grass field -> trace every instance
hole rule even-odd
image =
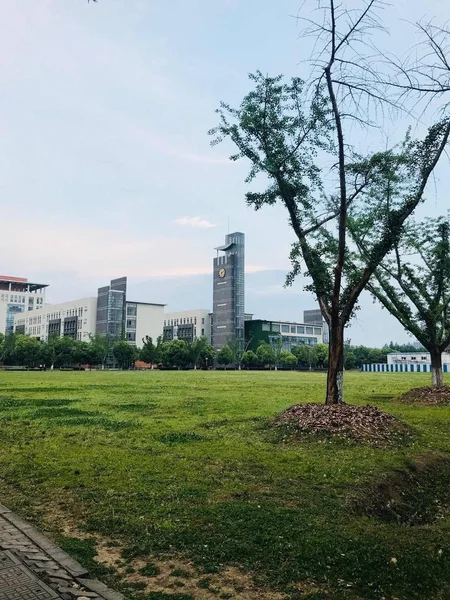
[[[0,373],[0,500],[58,537],[62,545],[92,568],[96,547],[110,568],[96,566],[97,573],[125,589],[128,595],[155,600],[182,600],[216,598],[450,599],[450,407],[418,407],[395,403],[395,397],[414,386],[429,384],[427,375],[347,373],[345,379],[346,402],[360,404],[373,403],[413,427],[412,441],[403,447],[377,448],[341,441],[323,440],[281,443],[267,426],[270,418],[293,403],[323,400],[325,378],[323,374],[259,372],[29,373]],[[397,502],[395,515],[389,508],[392,498]]]

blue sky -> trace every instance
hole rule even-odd
[[[281,287],[292,237],[283,208],[268,208],[255,214],[244,202],[246,165],[229,163],[226,147],[210,148],[206,131],[216,123],[214,111],[221,99],[236,104],[248,90],[247,73],[259,69],[272,74],[301,75],[310,45],[300,38],[297,16],[302,0],[100,0],[96,5],[82,0],[18,0],[2,3],[0,25],[0,186],[4,229],[0,241],[3,272],[49,282],[49,301],[59,301],[92,294],[110,278],[127,274],[141,300],[167,302],[174,309],[211,306],[210,272],[214,246],[220,244],[228,227],[247,233],[248,292],[247,308],[259,316],[300,320],[304,308],[310,307],[314,300],[303,292],[301,280],[288,292]],[[392,52],[403,52],[411,42],[411,28],[404,19],[413,21],[425,15],[437,17],[440,22],[450,19],[448,4],[439,0],[397,0],[388,14],[398,21],[395,35],[386,41]],[[408,339],[399,325],[369,300],[365,300],[349,336],[356,342],[380,343],[392,339]],[[439,178],[425,211],[440,211]],[[205,300],[191,304],[189,291],[196,285]]]

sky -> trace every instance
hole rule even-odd
[[[2,3],[0,23],[0,197],[3,225],[0,240],[0,272],[49,284],[47,301],[58,302],[93,295],[112,278],[128,275],[131,292],[136,300],[167,303],[167,310],[211,308],[213,251],[229,230],[246,232],[247,291],[245,308],[257,317],[301,321],[303,309],[314,308],[314,297],[303,291],[304,281],[298,280],[290,290],[283,288],[292,236],[283,207],[268,207],[256,213],[245,205],[247,164],[229,162],[230,147],[211,147],[207,131],[217,123],[215,110],[222,99],[236,105],[249,89],[247,74],[259,69],[270,74],[303,75],[311,41],[302,40],[297,15],[307,15],[315,0],[100,0],[96,5],[83,0],[16,0]],[[391,52],[401,54],[412,42],[412,27],[407,21],[435,17],[440,24],[450,19],[450,8],[441,0],[397,0],[388,11],[396,32],[384,41]],[[348,336],[353,342],[377,345],[393,340],[408,342],[410,338],[396,321],[365,296]],[[423,214],[441,210],[439,190],[447,187],[445,169],[441,169],[431,187]]]

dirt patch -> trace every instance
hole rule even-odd
[[[429,386],[429,387],[414,388],[409,391],[398,398],[398,401],[409,403],[418,403],[426,405],[450,405],[450,386],[434,387]]]
[[[142,593],[150,598],[159,594],[159,598],[195,600],[229,599],[236,600],[287,600],[287,595],[260,587],[255,584],[252,576],[233,566],[226,567],[218,573],[206,574],[195,567],[193,563],[181,556],[172,556],[164,558],[149,556],[131,560],[123,558],[124,542],[119,538],[111,539],[98,535],[93,535],[79,530],[76,520],[70,516],[73,512],[67,511],[67,503],[54,504],[47,515],[46,521],[54,529],[56,525],[63,534],[77,539],[94,542],[96,553],[94,560],[103,566],[113,570],[125,591]]]
[[[367,443],[373,445],[383,445],[394,442],[404,441],[411,433],[407,426],[392,415],[386,413],[373,406],[357,406],[345,404],[339,405],[309,404],[297,404],[282,412],[271,424],[285,434],[284,439],[288,439],[300,435],[307,435],[319,437],[333,437]]]
[[[412,526],[417,526],[430,524],[444,518],[448,513],[450,506],[450,459],[446,457],[432,457],[426,456],[388,474],[367,488],[359,499],[353,499],[351,503],[358,513],[376,517],[387,523],[395,523]]]

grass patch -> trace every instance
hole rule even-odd
[[[429,384],[426,374],[345,373],[345,391],[347,403],[374,405],[391,414],[415,432],[408,443],[381,447],[324,439],[303,439],[293,444],[277,444],[270,437],[266,425],[275,416],[302,399],[322,402],[326,376],[314,373],[252,372],[149,372],[136,373],[78,372],[56,373],[1,373],[0,422],[0,502],[61,532],[65,517],[86,531],[110,540],[120,539],[124,549],[123,570],[137,558],[139,566],[163,556],[175,563],[178,555],[216,589],[226,567],[254,576],[261,591],[271,590],[295,597],[378,600],[382,597],[415,600],[444,600],[450,588],[450,522],[447,508],[450,450],[450,407],[407,404],[395,400],[408,389]],[[65,538],[58,542],[81,563],[103,580],[109,576],[95,560],[94,541]],[[195,587],[197,576],[185,581],[188,593],[212,595],[214,591]],[[165,591],[146,598],[177,600],[193,596]],[[245,579],[240,597],[253,599]],[[63,507],[55,516],[51,508],[55,503]]]
[[[91,577],[105,578],[113,573],[113,570],[97,562],[94,558],[97,554],[95,544],[95,540],[88,540],[59,535],[56,540],[58,545],[88,570]]]
[[[161,572],[159,567],[153,563],[147,563],[147,565],[139,570],[139,573],[144,576],[151,577],[155,577],[155,576],[160,574],[160,572]]]
[[[195,441],[200,441],[204,439],[204,437],[194,432],[170,432],[172,433],[165,434],[159,437],[159,441],[166,444],[181,444],[190,442]]]

